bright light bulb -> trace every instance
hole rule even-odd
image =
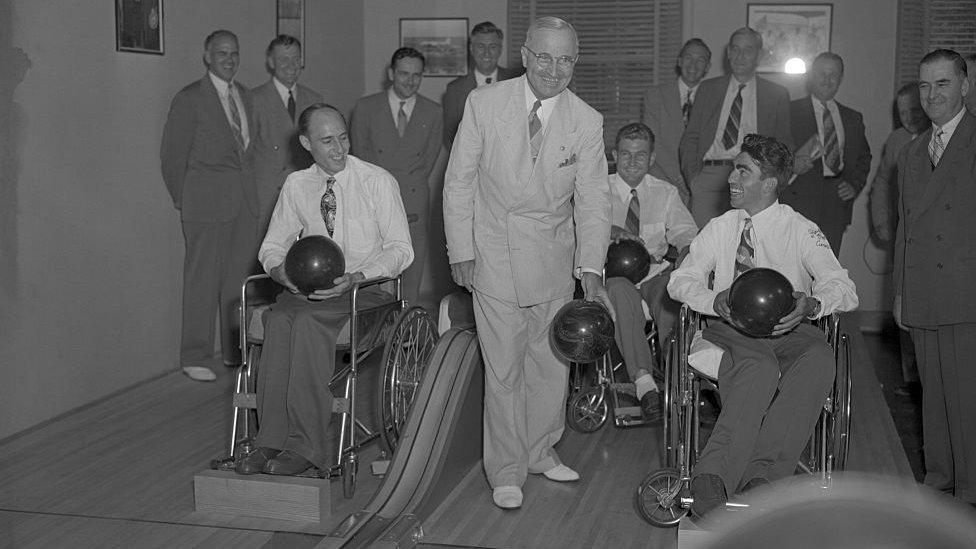
[[[806,70],[806,64],[802,59],[798,58],[792,58],[786,61],[784,70],[786,74],[805,74]]]

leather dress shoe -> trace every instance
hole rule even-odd
[[[313,466],[311,462],[292,450],[285,450],[268,460],[263,469],[263,473],[274,475],[298,475]]]
[[[269,460],[279,454],[279,450],[266,447],[260,447],[253,450],[238,460],[235,466],[236,473],[242,475],[248,475],[261,473]]]
[[[662,403],[661,392],[658,390],[646,392],[642,397],[640,402],[642,414],[644,421],[649,423],[660,424],[663,420]]]
[[[197,381],[211,382],[216,380],[216,375],[210,368],[199,366],[183,366],[182,371],[185,375],[194,380]]]
[[[580,476],[577,472],[567,466],[560,464],[544,472],[543,474],[547,479],[558,482],[570,482],[579,480]]]
[[[691,510],[695,517],[700,518],[704,517],[717,508],[723,508],[728,499],[724,483],[719,475],[704,473],[696,476],[692,479],[690,490],[693,500]]]
[[[520,508],[523,500],[523,494],[521,488],[517,486],[499,486],[494,488],[492,497],[494,504],[500,508],[508,510]]]

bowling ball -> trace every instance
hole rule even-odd
[[[637,241],[624,239],[610,245],[607,252],[605,268],[605,278],[624,277],[636,285],[647,276],[651,263],[651,257],[644,245]]]
[[[334,284],[334,279],[341,276],[345,273],[345,264],[344,257],[340,248],[332,239],[322,235],[313,235],[302,238],[293,244],[286,255],[284,266],[286,277],[304,294],[310,294],[316,290],[333,288]]]
[[[597,302],[576,299],[569,302],[559,309],[552,321],[550,328],[550,342],[557,355],[570,362],[583,363],[592,363],[607,353],[614,339],[614,326],[612,318],[606,308]]]
[[[765,337],[770,335],[774,326],[795,308],[795,299],[793,295],[793,287],[787,278],[777,271],[766,268],[754,268],[746,271],[733,281],[728,297],[733,327],[753,337]]]

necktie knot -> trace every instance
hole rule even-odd
[[[492,83],[492,77],[487,77],[485,81],[487,85],[488,84]]]

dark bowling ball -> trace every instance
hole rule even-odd
[[[754,337],[764,337],[770,335],[774,326],[795,308],[795,299],[793,295],[793,287],[787,278],[777,271],[766,268],[753,268],[743,273],[735,279],[730,289],[728,298],[733,326],[745,333]]]
[[[555,315],[550,326],[550,341],[557,355],[571,362],[582,363],[592,363],[609,351],[614,338],[614,324],[609,312],[602,304],[590,301],[574,300],[564,305]]]
[[[647,276],[651,263],[651,257],[647,250],[640,242],[632,240],[621,240],[616,243],[611,243],[607,252],[605,271],[606,278],[619,277],[624,277],[637,284]]]
[[[287,253],[284,263],[285,273],[288,279],[304,294],[310,294],[316,290],[333,288],[334,284],[334,279],[343,275],[345,271],[345,264],[344,257],[340,248],[332,239],[321,235],[313,235],[302,238],[293,244]]]

